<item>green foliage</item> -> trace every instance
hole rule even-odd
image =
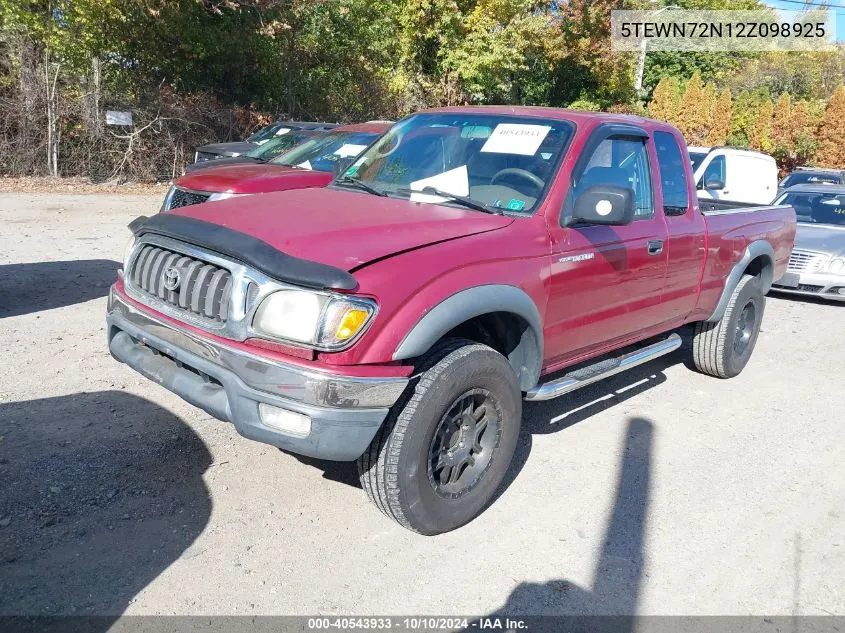
[[[469,104],[529,104],[646,114],[676,124],[693,144],[725,143],[769,149],[785,164],[815,156],[830,163],[829,140],[822,150],[817,133],[825,108],[838,86],[845,84],[845,47],[833,53],[712,54],[648,52],[645,69],[646,102],[632,89],[637,54],[610,51],[610,11],[616,8],[650,8],[649,0],[299,0],[0,0],[0,95],[24,106],[42,126],[46,76],[55,81],[58,94],[52,114],[61,118],[57,134],[67,142],[92,133],[91,120],[106,107],[146,110],[152,119],[159,109],[186,121],[223,120],[202,108],[222,108],[226,115],[225,137],[273,116],[335,120],[395,118],[424,107]],[[672,0],[683,8],[755,9],[764,6],[762,0]],[[20,127],[31,135],[34,124]],[[91,104],[93,92],[103,97]]]

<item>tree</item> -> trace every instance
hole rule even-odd
[[[733,111],[732,97],[730,89],[725,89],[720,93],[715,105],[713,113],[713,121],[707,136],[706,145],[711,146],[725,145],[730,128]]]
[[[652,99],[648,105],[648,113],[650,117],[674,124],[676,123],[681,100],[680,83],[675,77],[664,77],[658,84],[652,94]]]
[[[825,110],[824,116],[817,130],[818,148],[815,155],[815,160],[819,166],[826,167],[842,168],[845,164],[845,127],[845,86],[840,86],[833,94]]]
[[[792,99],[790,93],[784,93],[777,100],[774,105],[772,118],[771,131],[771,137],[773,148],[774,155],[788,156],[793,150],[792,144],[793,138],[792,131]]]
[[[749,144],[752,149],[768,152],[772,152],[772,119],[774,107],[771,99],[766,99],[759,107],[750,129],[749,138]]]
[[[445,54],[443,65],[459,79],[461,87],[472,103],[527,103],[537,105],[548,105],[555,51],[561,48],[561,33],[554,16],[548,12],[548,2],[533,0],[480,0],[462,23],[464,34]]]
[[[701,111],[704,87],[700,75],[697,71],[687,82],[683,94],[678,112],[677,121],[677,126],[686,139],[688,143],[693,144],[691,138],[697,135],[702,117]]]

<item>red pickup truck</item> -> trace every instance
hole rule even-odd
[[[326,188],[296,190],[181,209],[131,223],[135,239],[108,302],[108,342],[114,357],[219,419],[232,422],[243,436],[316,458],[357,461],[362,487],[386,515],[411,530],[434,535],[463,525],[484,510],[508,470],[520,429],[523,402],[551,399],[679,348],[678,327],[693,324],[692,362],[703,373],[724,378],[737,375],[747,364],[760,330],[767,289],[785,271],[797,227],[792,207],[701,208],[684,141],[676,128],[649,119],[546,108],[474,107],[424,111],[398,122]]]

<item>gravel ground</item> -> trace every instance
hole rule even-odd
[[[0,607],[0,614],[522,614],[845,614],[845,451],[839,405],[845,349],[845,306],[771,296],[755,356],[741,377],[724,382],[689,371],[680,352],[559,401],[526,406],[522,440],[506,487],[492,508],[467,527],[432,539],[407,532],[380,515],[358,487],[353,464],[323,463],[296,457],[248,440],[112,359],[105,348],[104,299],[128,238],[127,221],[156,211],[161,196],[0,194]]]

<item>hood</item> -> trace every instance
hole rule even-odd
[[[195,151],[229,156],[238,155],[255,148],[258,145],[245,141],[233,142],[208,144],[198,148]]]
[[[241,164],[214,166],[187,174],[175,182],[178,186],[195,191],[218,193],[243,193],[248,194],[265,193],[290,189],[321,186],[329,184],[333,177],[333,173],[316,171],[274,164],[254,163],[245,163]]]
[[[441,205],[411,202],[407,200],[376,196],[361,192],[320,188],[288,191],[253,197],[235,198],[213,203],[183,207],[170,212],[225,226],[259,239],[288,255],[329,265],[350,272],[374,260],[440,242],[502,228],[512,223],[513,218]]]
[[[239,164],[262,164],[264,161],[247,156],[242,155],[237,157],[218,158],[213,160],[202,161],[197,163],[191,163],[185,167],[185,173],[189,174],[203,169],[214,168]]]
[[[798,223],[794,247],[796,249],[805,250],[837,256],[845,256],[845,226]]]

